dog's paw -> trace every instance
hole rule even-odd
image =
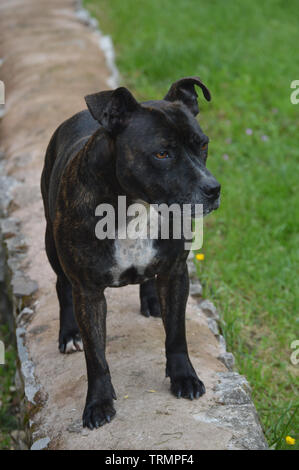
[[[191,400],[196,399],[203,395],[206,391],[203,383],[198,377],[187,355],[185,354],[172,354],[167,358],[166,376],[169,376],[171,381],[171,392],[178,398],[182,398],[180,397],[191,399]]]
[[[182,398],[180,397],[191,399],[191,400],[196,399],[203,395],[205,392],[205,387],[202,381],[197,377],[189,376],[191,377],[178,378],[171,380],[171,392],[178,398]]]
[[[81,337],[79,333],[80,332],[76,332],[72,331],[74,332],[60,332],[59,337],[59,351],[62,353],[68,354],[79,351],[83,351],[83,345]]]
[[[160,303],[159,300],[155,283],[155,281],[151,279],[140,285],[140,299],[141,307],[140,311],[143,316],[148,317],[152,316],[155,317],[161,317]]]
[[[108,400],[104,401],[96,400],[86,404],[83,415],[83,427],[87,427],[90,429],[98,428],[103,425],[110,422],[113,418],[115,416],[116,412],[113,405],[113,400]]]
[[[147,317],[153,316],[154,317],[161,317],[161,315],[160,304],[158,298],[155,296],[148,297],[144,296],[141,300],[141,314]]]

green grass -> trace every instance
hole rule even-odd
[[[131,88],[139,99],[162,98],[171,83],[182,76],[199,75],[212,92],[212,103],[207,103],[200,97],[200,123],[210,139],[208,167],[222,183],[222,204],[220,209],[205,220],[204,261],[197,265],[206,296],[215,302],[222,314],[224,333],[230,350],[235,354],[238,370],[245,375],[251,384],[255,401],[269,444],[275,449],[296,448],[285,445],[285,436],[289,434],[298,439],[298,366],[292,365],[290,361],[292,340],[299,339],[298,308],[298,232],[298,147],[299,107],[290,103],[290,81],[299,79],[298,64],[298,2],[244,0],[240,2],[232,0],[175,0],[153,1],[138,0],[85,0],[85,4],[93,15],[99,18],[101,30],[112,35],[117,52],[117,63],[122,76],[122,84]],[[252,129],[252,134],[248,135],[245,129]]]
[[[14,378],[15,380],[16,364],[16,353],[14,345],[12,343],[12,339],[7,327],[3,325],[0,325],[0,339],[5,343],[5,364],[0,364],[0,450],[12,449],[13,443],[10,434],[13,430],[18,429],[19,425],[16,415],[16,409],[18,405],[18,401],[16,396]]]

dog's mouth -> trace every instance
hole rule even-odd
[[[210,208],[205,209],[203,214],[204,216],[208,215],[212,212],[213,212],[214,209],[210,207]]]
[[[153,202],[148,202],[145,200],[137,199],[133,202],[143,202],[146,206],[151,205],[156,206],[165,205],[169,207],[173,205],[179,205],[181,210],[180,216],[184,215],[193,219],[199,218],[205,216],[218,209],[220,205],[220,195],[213,201],[209,200],[205,202],[183,202],[175,200],[171,200],[171,202],[167,202],[160,200]],[[170,211],[170,215],[172,214]]]
[[[203,205],[201,210],[197,210],[192,204],[191,217],[194,218],[198,218],[202,216],[205,216],[218,209],[220,205],[220,195],[215,201],[201,204]]]
[[[218,209],[220,205],[220,195],[212,204],[212,205],[207,208],[207,212],[206,213],[204,209],[204,215],[207,215],[213,211]]]

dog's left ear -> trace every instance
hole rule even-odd
[[[140,106],[128,89],[120,87],[114,90],[105,91],[85,96],[85,100],[88,108],[93,118],[109,131],[113,133],[123,129],[127,124],[131,114],[137,110]]]
[[[168,92],[164,98],[164,100],[171,101],[182,101],[189,109],[195,117],[199,112],[198,103],[197,98],[198,96],[195,90],[195,85],[199,86],[202,90],[204,96],[207,101],[211,101],[211,96],[210,92],[206,86],[202,82],[199,77],[186,77],[174,82]]]

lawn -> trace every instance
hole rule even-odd
[[[252,386],[254,399],[269,444],[273,449],[299,448],[285,444],[285,436],[290,435],[298,439],[298,366],[291,363],[291,342],[299,337],[298,300],[298,241],[298,159],[299,105],[290,104],[291,82],[299,77],[298,63],[299,21],[298,2],[244,0],[240,2],[232,0],[166,0],[162,1],[128,0],[85,0],[85,5],[99,21],[101,29],[112,36],[117,52],[117,62],[122,78],[122,84],[133,90],[138,99],[162,98],[171,83],[182,76],[199,75],[212,92],[211,104],[200,99],[200,123],[210,139],[208,166],[222,184],[222,203],[220,209],[205,219],[204,246],[205,261],[198,263],[198,271],[206,296],[214,301],[222,315],[224,332],[229,348],[235,355],[238,371],[246,376]]]

